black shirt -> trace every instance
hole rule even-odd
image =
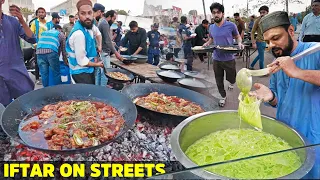
[[[197,35],[195,39],[195,45],[197,46],[201,46],[206,42],[202,40],[204,39],[202,38],[207,38],[207,36],[208,32],[206,28],[203,27],[203,25],[199,25],[195,30],[195,32]]]
[[[134,54],[139,47],[143,48],[143,50],[141,50],[139,54],[143,55],[147,55],[147,42],[146,44],[147,38],[147,34],[145,29],[141,28],[140,27],[136,33],[129,31],[126,34],[121,43],[122,48],[123,47],[129,42],[128,52],[130,55]]]

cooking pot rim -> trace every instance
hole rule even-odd
[[[181,131],[185,127],[194,120],[207,115],[219,113],[233,113],[238,111],[236,110],[217,110],[213,111],[205,112],[189,117],[180,123],[173,131],[171,135],[170,143],[172,148],[173,153],[177,160],[186,168],[198,167],[199,166],[189,159],[182,150],[179,143],[179,139]],[[288,175],[276,179],[295,179],[298,177],[299,179],[305,176],[312,168],[315,162],[315,149],[309,147],[306,151],[306,158],[300,168]],[[216,178],[223,179],[230,179],[230,178],[216,174],[202,169],[192,170],[191,172],[196,175],[203,178],[208,179]],[[293,131],[304,143],[304,145],[309,145],[309,141],[303,136],[298,132],[284,123],[273,118],[265,115],[260,115],[271,120],[276,121],[286,127]]]

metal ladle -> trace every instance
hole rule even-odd
[[[252,76],[262,76],[266,75],[270,73],[270,68],[266,68],[259,70],[250,70],[246,68],[242,68],[237,74],[236,78],[236,82],[238,87],[242,93],[246,94],[247,93],[251,90],[252,84]],[[293,60],[296,61],[300,59],[305,56],[312,54],[320,50],[320,42],[312,47],[292,57]]]

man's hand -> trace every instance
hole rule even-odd
[[[273,94],[271,90],[267,87],[264,85],[259,83],[255,83],[254,86],[254,88],[257,90],[249,92],[250,97],[251,96],[254,96],[258,98],[256,99],[263,100],[264,102],[268,102],[273,99]]]
[[[123,57],[119,54],[121,53],[116,52],[115,55],[118,60],[123,61]]]
[[[240,49],[244,49],[246,47],[241,43],[238,44],[238,45]]]
[[[278,58],[273,62],[266,67],[270,67],[271,69],[270,71],[273,73],[275,73],[282,69],[289,77],[294,78],[298,77],[300,72],[301,72],[301,69],[296,66],[292,58],[288,56],[284,56],[286,57],[280,57]]]
[[[252,45],[253,49],[257,49],[257,45],[256,42],[252,42]]]
[[[69,66],[68,59],[64,58],[63,60],[65,65],[68,66]]]
[[[209,46],[208,42],[207,42],[203,44],[203,47],[205,47]]]
[[[18,18],[19,22],[22,24],[24,22],[25,22],[23,18],[23,16],[21,12],[19,7],[15,5],[11,5],[9,9],[11,15]]]
[[[97,52],[100,53],[102,52],[102,47],[100,46],[97,47]]]
[[[101,61],[96,63],[97,65],[97,67],[99,67],[103,68],[104,66],[103,62]]]
[[[96,56],[94,59],[95,64],[96,62],[97,64],[99,60]]]

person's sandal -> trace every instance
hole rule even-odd
[[[226,97],[219,100],[219,105],[220,107],[224,107],[226,102]]]

